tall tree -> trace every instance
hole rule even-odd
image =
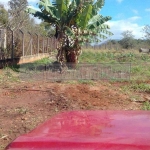
[[[55,34],[55,28],[49,25],[49,23],[45,22],[41,22],[38,26],[37,24],[37,28],[39,32],[43,35],[50,37],[54,36]]]
[[[109,27],[108,25],[104,24],[106,22],[112,18],[108,16],[104,17],[103,16],[99,14],[100,9],[104,6],[104,0],[87,0],[89,1],[81,0],[53,0],[52,3],[48,0],[40,0],[38,4],[38,5],[41,10],[42,11],[38,11],[28,7],[27,11],[37,17],[48,23],[55,28],[55,37],[58,39],[59,43],[57,49],[58,51],[57,60],[62,63],[65,62],[70,62],[77,63],[78,58],[81,52],[81,44],[86,42],[90,43],[91,42],[98,42],[102,40],[100,39],[104,39],[107,38],[107,35],[112,35],[112,33],[108,31]]]
[[[9,8],[8,12],[9,16],[9,19],[7,27],[8,27],[12,30],[14,31],[19,29],[23,29],[21,28],[25,27],[26,24],[29,19],[29,15],[25,12],[25,10],[28,4],[27,0],[10,0],[8,3],[10,8]]]
[[[150,42],[150,25],[146,25],[143,29],[144,35],[146,39]]]
[[[8,23],[8,12],[7,11],[1,3],[0,5],[0,27],[6,27],[7,23]]]
[[[122,47],[126,49],[128,49],[132,48],[130,49],[134,48],[135,44],[134,35],[133,36],[132,31],[126,30],[128,31],[125,31],[122,33],[123,39],[118,42],[122,45]]]

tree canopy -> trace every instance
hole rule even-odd
[[[0,27],[6,27],[7,23],[8,23],[8,12],[7,11],[1,3],[0,5]]]
[[[143,29],[145,39],[146,38],[150,43],[150,25],[146,25]]]
[[[84,41],[91,42],[100,42],[102,38],[103,39],[107,38],[106,34],[107,36],[112,35],[112,33],[108,31],[109,27],[108,25],[104,24],[106,22],[112,18],[108,16],[104,17],[103,16],[99,14],[99,12],[104,5],[104,0],[95,0],[97,1],[90,0],[86,1],[80,0],[53,0],[52,3],[48,0],[40,0],[38,4],[40,11],[30,8],[27,9],[28,12],[48,23],[51,25],[56,27],[56,32],[62,33],[63,32],[69,36],[79,36],[79,41],[82,42],[86,42]]]
[[[120,45],[121,43],[122,47],[126,49],[130,49],[131,48],[132,49],[135,45],[134,34],[133,36],[132,31],[127,30],[128,31],[124,31],[122,34],[123,38],[124,39],[120,40]]]
[[[30,7],[28,7],[27,12],[38,18],[42,19],[43,21],[48,23],[55,28],[55,36],[58,40],[59,41],[58,52],[58,61],[63,61],[65,57],[69,62],[72,60],[67,59],[68,56],[72,58],[71,53],[74,53],[74,57],[78,56],[81,48],[80,49],[80,44],[87,42],[90,43],[95,42],[99,42],[103,39],[104,39],[113,34],[108,30],[109,26],[104,23],[111,19],[112,18],[108,16],[104,17],[103,16],[99,14],[99,12],[104,5],[105,0],[53,0],[52,2],[49,0],[40,0],[38,4],[40,10],[36,10]],[[65,53],[65,56],[63,56],[63,53]],[[75,58],[74,61],[76,61]]]
[[[15,30],[22,29],[25,25],[29,19],[29,15],[25,12],[25,10],[28,4],[27,0],[10,0],[8,3],[9,7],[8,12],[9,16],[9,20],[7,26],[9,28],[12,30]]]

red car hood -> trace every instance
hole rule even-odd
[[[137,150],[141,149],[146,150],[150,150],[150,111],[72,111],[68,112],[60,113],[44,123],[40,125],[35,129],[29,133],[21,136],[16,139],[6,147],[7,150]]]

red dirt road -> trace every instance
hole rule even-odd
[[[0,146],[0,150],[2,149],[19,135],[30,131],[36,127],[39,123],[43,122],[52,116],[62,111],[71,110],[131,110],[137,110],[142,109],[142,103],[135,102],[131,99],[129,95],[123,93],[120,89],[118,84],[106,82],[93,82],[93,84],[83,84],[75,82],[75,83],[71,82],[66,83],[64,82],[60,83],[54,82],[56,83],[48,82],[30,82],[15,83],[7,85],[1,85],[0,88]]]

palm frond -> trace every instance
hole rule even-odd
[[[101,15],[97,15],[95,16],[89,20],[89,22],[87,26],[89,29],[93,29],[98,27],[105,23],[106,22],[112,18],[108,16],[104,17]]]
[[[65,1],[67,3],[67,0],[63,1],[65,0],[53,0],[53,5],[56,7],[57,11],[57,17],[61,18],[64,14],[65,16],[68,9],[67,4],[65,4]]]
[[[78,23],[78,26],[82,28],[82,29],[86,27],[88,22],[91,18],[92,10],[92,6],[90,3],[89,6],[88,4],[80,15],[79,15],[77,23]]]
[[[93,15],[97,15],[101,8],[104,6],[105,0],[98,0],[94,3],[92,11]]]

